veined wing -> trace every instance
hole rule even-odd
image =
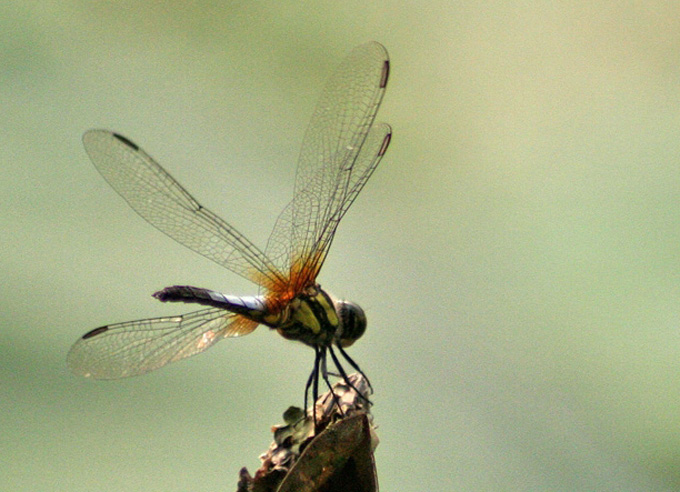
[[[307,229],[306,233],[312,235],[316,238],[311,250],[304,250],[296,256],[294,249],[290,268],[289,287],[292,291],[297,292],[314,281],[324,261],[331,244],[340,221],[355,199],[379,163],[389,144],[391,136],[391,128],[386,123],[379,123],[372,128],[369,133],[359,155],[356,159],[350,179],[339,189],[328,205],[323,221],[318,224],[318,230]],[[276,233],[284,230],[283,225],[294,231],[295,204],[300,204],[300,195],[296,195],[296,199],[287,206],[277,220]]]
[[[178,316],[153,318],[110,325],[94,329],[80,338],[70,349],[67,359],[68,366],[75,374],[96,379],[116,379],[144,374],[172,362],[183,359],[202,352],[224,338],[243,336],[253,331],[258,324],[238,315],[227,312],[222,308],[210,308]]]
[[[199,203],[147,153],[126,138],[107,130],[90,130],[84,134],[83,141],[86,151],[97,169],[104,178],[125,200],[137,213],[155,227],[180,243],[236,273],[251,280],[256,277],[275,282],[282,277],[262,251],[229,224]]]
[[[385,48],[376,41],[355,48],[333,74],[324,89],[304,138],[298,165],[294,198],[278,218],[265,252],[279,269],[289,274],[290,288],[296,291],[313,281],[322,265],[340,220],[378,164],[388,145],[391,133],[388,125],[381,124],[371,129],[385,90],[389,71],[389,60]]]

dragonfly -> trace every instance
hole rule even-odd
[[[107,130],[90,130],[83,135],[84,146],[95,167],[112,188],[146,221],[173,239],[234,273],[252,281],[259,287],[257,296],[234,296],[195,286],[177,285],[164,288],[152,295],[158,300],[202,305],[200,310],[175,316],[151,318],[102,326],[89,331],[77,340],[68,353],[67,364],[73,373],[93,379],[116,379],[140,375],[205,351],[222,339],[248,335],[260,324],[275,330],[284,338],[301,342],[315,350],[314,366],[305,385],[305,408],[310,387],[316,402],[320,376],[330,389],[326,357],[329,353],[338,373],[332,373],[351,384],[337,354],[363,375],[362,371],[345,350],[364,334],[367,322],[365,313],[357,303],[334,298],[317,283],[317,278],[335,236],[338,225],[375,170],[389,145],[392,132],[389,124],[374,122],[386,88],[390,67],[387,51],[379,42],[369,42],[354,49],[340,64],[326,83],[304,136],[297,167],[293,198],[279,215],[264,250],[259,248],[230,224],[203,206],[145,151],[126,137]]]

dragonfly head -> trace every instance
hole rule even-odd
[[[336,307],[338,315],[341,321],[341,331],[336,343],[342,347],[347,347],[351,345],[362,336],[366,329],[367,323],[366,315],[360,306],[352,302],[342,300],[336,302]]]

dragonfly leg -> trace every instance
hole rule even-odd
[[[328,348],[332,358],[345,383],[356,392],[359,397],[365,401],[370,405],[373,403],[364,395],[352,384],[347,375],[339,360],[334,352],[332,347],[330,345]],[[370,383],[362,371],[355,365],[351,359],[347,359],[353,367],[365,378],[371,389],[372,389]],[[347,357],[343,350],[338,346],[338,347],[346,358]]]
[[[328,388],[337,407],[341,417],[345,417],[341,407],[340,402],[330,383],[328,376],[327,366],[326,351],[325,347],[321,349],[322,353],[321,360],[321,373],[324,380]],[[329,350],[333,351],[329,346]]]
[[[368,384],[369,388],[373,389],[369,379],[356,363],[346,352],[340,345],[336,345],[341,354],[350,365],[365,378]],[[341,369],[338,362],[331,349],[331,354],[332,354],[335,362],[339,369]]]
[[[321,351],[320,347],[315,347],[315,358],[314,367],[312,375],[312,386],[313,398],[312,409],[315,432],[317,428],[316,407],[316,403],[318,399],[319,368],[320,361],[321,357]]]
[[[306,410],[307,409],[308,397],[309,390],[312,385],[314,378],[315,373],[317,370],[317,363],[315,359],[314,369],[310,372],[310,374],[306,383],[304,397],[304,404],[303,408]]]

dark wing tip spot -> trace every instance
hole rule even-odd
[[[132,148],[133,150],[138,151],[139,147],[134,143],[125,137],[116,133],[113,133],[113,136],[119,140],[123,143]]]
[[[107,326],[103,326],[94,329],[83,335],[82,338],[83,340],[91,338],[108,331],[109,327]]]
[[[390,143],[391,139],[391,132],[388,132],[383,141],[382,145],[378,153],[378,156],[383,156],[387,149]]]
[[[385,60],[383,67],[380,83],[379,87],[381,88],[385,88],[386,87],[389,75],[389,60]]]

